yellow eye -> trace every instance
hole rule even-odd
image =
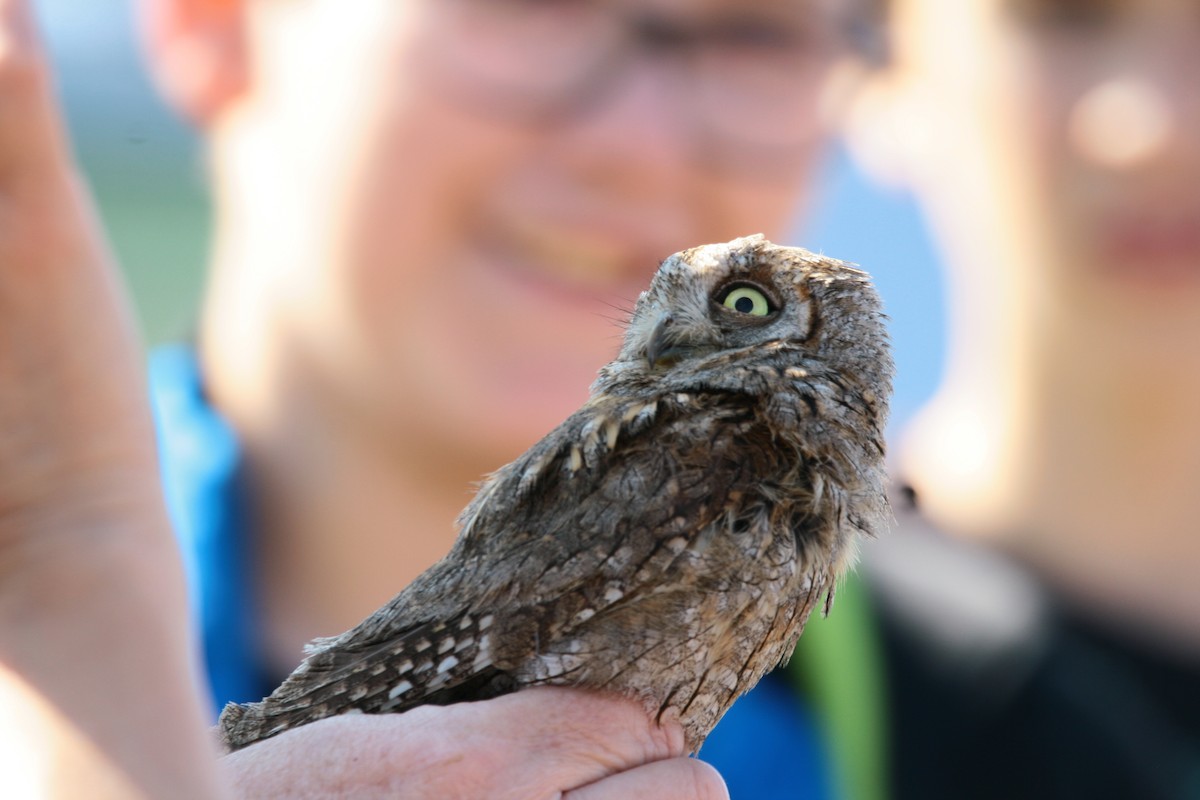
[[[755,288],[747,286],[740,286],[734,288],[726,294],[722,302],[725,307],[741,313],[756,316],[766,316],[773,310],[767,298],[762,292]]]

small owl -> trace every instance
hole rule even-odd
[[[682,251],[663,262],[648,290],[639,297],[618,358],[602,369],[586,404],[518,459],[491,475],[459,518],[460,534],[449,554],[356,628],[310,645],[304,662],[263,702],[226,706],[219,723],[226,746],[233,750],[308,722],[348,711],[398,712],[423,704],[482,699],[545,683],[619,692],[640,700],[650,714],[677,717],[693,753],[736,698],[790,656],[809,614],[822,598],[827,612],[838,578],[853,563],[858,537],[882,532],[888,519],[883,439],[893,367],[879,301],[865,273],[838,261],[752,237]]]

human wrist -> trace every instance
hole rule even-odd
[[[103,575],[108,567],[127,569],[144,562],[175,561],[174,547],[156,468],[151,457],[131,451],[127,456],[92,458],[78,454],[62,457],[48,455],[41,463],[19,471],[26,477],[13,477],[9,470],[0,488],[0,585],[7,588],[53,574]]]
[[[124,795],[115,788],[111,796],[215,797],[216,771],[194,678],[183,576],[162,505],[152,498],[129,496],[87,503],[66,500],[61,506],[24,515],[28,545],[5,548],[0,586],[0,697],[10,733],[27,729],[55,773],[76,768],[115,787],[123,781],[138,790]]]

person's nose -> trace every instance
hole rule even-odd
[[[668,53],[651,51],[632,54],[627,60],[617,63],[571,116],[561,121],[561,146],[570,151],[567,156],[588,172],[594,180],[629,189],[649,189],[657,184],[674,183],[693,166],[700,154],[698,122],[691,117],[687,82],[680,63]]]

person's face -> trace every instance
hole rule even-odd
[[[822,91],[839,53],[823,0],[424,0],[312,0],[251,2],[251,91],[244,110],[232,110],[214,129],[235,194],[255,237],[280,260],[280,285],[299,349],[377,422],[418,425],[433,438],[505,454],[528,444],[582,402],[598,367],[615,354],[623,318],[661,259],[681,248],[757,232],[782,234],[801,200],[826,134],[818,115]]]
[[[1193,0],[972,0],[901,0],[899,59],[915,67],[928,91],[921,106],[931,119],[923,127],[931,142],[919,177],[956,262],[985,266],[1027,305],[1042,305],[1054,319],[1096,322],[1115,332],[1125,326],[1147,330],[1161,324],[1179,336],[1181,323],[1200,319],[1200,5]]]

